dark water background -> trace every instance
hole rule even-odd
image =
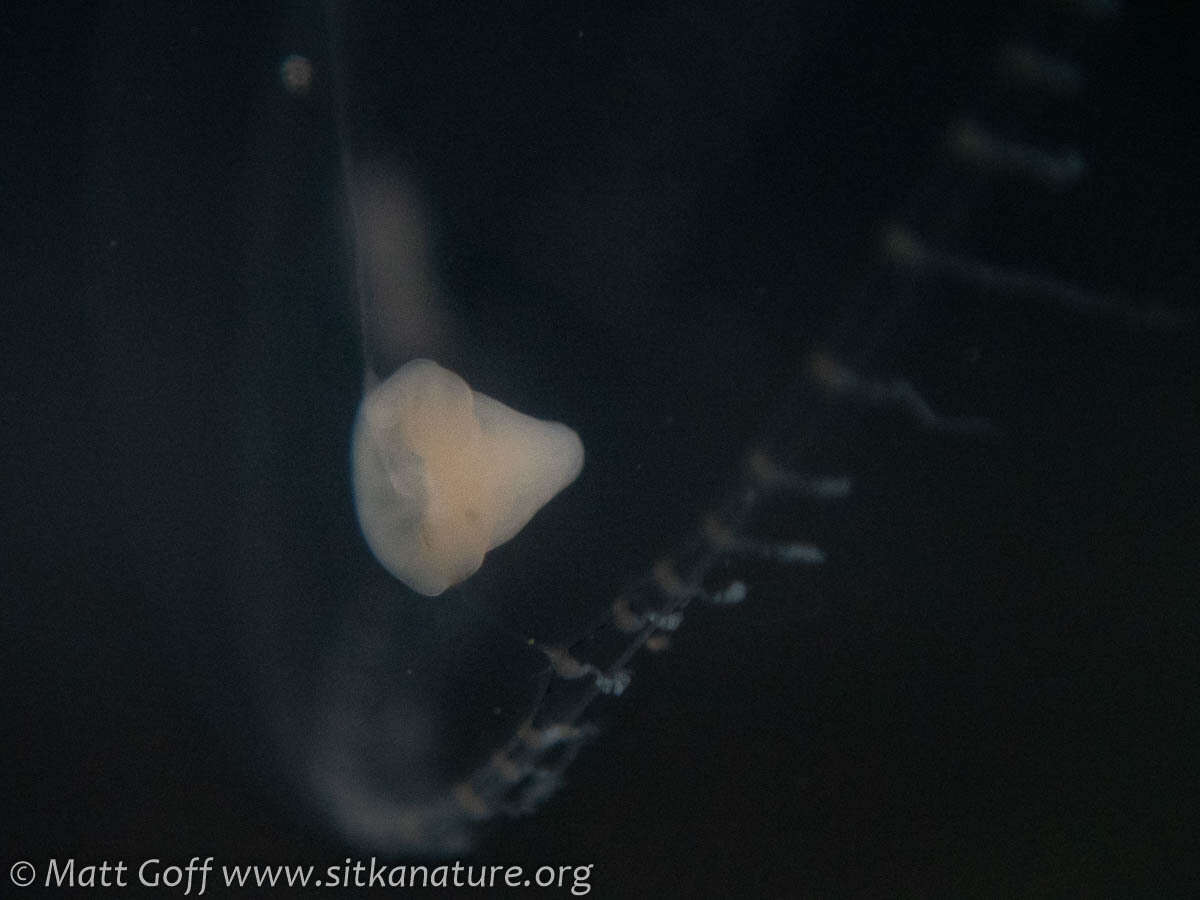
[[[1085,284],[1103,294],[1195,311],[1198,217],[1195,38],[1170,3],[1127,10],[1114,20],[950,4],[707,5],[650,14],[633,6],[522,5],[470,14],[441,4],[348,9],[333,43],[325,8],[169,4],[46,8],[7,20],[3,287],[4,600],[6,861],[61,857],[327,863],[370,854],[333,831],[303,787],[313,728],[344,651],[384,634],[380,659],[411,654],[427,664],[412,694],[445,719],[443,762],[451,774],[522,712],[533,685],[528,662],[479,610],[521,633],[574,640],[608,599],[671,548],[728,483],[746,442],[765,430],[788,461],[855,474],[861,490],[848,505],[772,509],[760,529],[821,544],[831,561],[817,573],[731,563],[752,593],[737,609],[695,609],[667,654],[636,659],[633,687],[595,714],[603,730],[538,815],[484,829],[474,861],[591,864],[597,896],[1007,893],[1183,893],[1194,880],[1199,429],[1193,331],[1081,314],[1001,291],[977,292],[886,274],[874,249],[880,224],[901,218],[944,247]],[[444,607],[392,617],[394,585],[376,573],[354,529],[343,461],[363,368],[328,71],[345,78],[350,147],[416,171],[436,219],[438,274],[459,323],[447,363],[511,405],[573,424],[589,450],[585,475]],[[866,371],[913,380],[939,409],[997,421],[1003,438],[954,440],[913,429],[902,417],[817,405],[791,387],[812,347],[830,347]],[[1010,135],[1081,150],[1090,170],[1078,187],[1056,192],[1011,179],[978,180],[945,161],[939,136],[958,115],[983,116]],[[1089,75],[1080,99],[1035,110],[1005,103],[983,62],[1007,32],[1064,48]],[[319,81],[304,99],[280,91],[276,68],[290,51],[313,58]]]

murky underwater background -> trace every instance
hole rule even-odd
[[[927,2],[905,12],[868,3],[741,8],[715,3],[652,13],[635,6],[471,9],[396,4],[260,9],[110,4],[63,20],[14,23],[19,94],[7,254],[15,312],[4,332],[10,500],[5,515],[9,829],[13,858],[188,856],[326,865],[347,856],[434,857],[402,846],[382,809],[436,802],[522,723],[547,676],[547,660],[522,637],[587,653],[614,596],[645,582],[657,561],[684,557],[706,515],[738,489],[748,446],[799,472],[851,478],[852,494],[835,502],[771,493],[739,527],[739,552],[706,551],[709,593],[739,581],[748,594],[736,607],[691,603],[666,652],[636,655],[630,687],[585,715],[598,729],[536,814],[484,824],[471,860],[589,864],[597,895],[859,893],[1145,889],[1165,873],[1185,878],[1194,745],[1198,432],[1195,389],[1196,131],[1186,115],[1191,40],[1172,10],[1041,3],[1010,10]],[[374,563],[357,533],[348,490],[347,441],[366,366],[385,374],[415,348],[516,408],[572,424],[588,448],[584,475],[463,586],[435,601],[415,598]],[[426,281],[438,320],[415,338],[364,314],[381,289],[356,271],[346,181],[366,163],[410,200],[428,241]],[[1034,47],[1077,66],[1030,85],[1003,67],[1004,49]],[[944,416],[986,418],[992,429],[939,430],[893,399],[902,380]],[[761,558],[764,545],[810,541],[826,554],[819,568]],[[894,391],[829,389],[814,352]],[[291,53],[313,62],[312,87],[289,93],[278,68]],[[992,154],[965,124],[1050,157]],[[897,234],[935,253],[897,252]]]

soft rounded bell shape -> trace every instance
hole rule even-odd
[[[579,475],[585,457],[580,437],[568,426],[527,416],[471,388],[462,378],[428,359],[416,359],[405,364],[364,396],[354,426],[351,449],[355,506],[361,530],[373,554],[383,567],[418,593],[433,597],[469,577],[480,567],[487,552],[512,538],[545,504]]]

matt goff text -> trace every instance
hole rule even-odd
[[[125,861],[91,863],[78,866],[74,858],[48,860],[43,876],[40,880],[33,865],[27,862],[16,863],[9,872],[13,883],[19,887],[29,886],[37,882],[43,887],[90,888],[128,888],[131,876],[137,885],[197,896],[204,895],[213,866],[213,856],[202,860],[196,856],[184,864],[171,864],[157,858],[146,859],[132,869]]]

